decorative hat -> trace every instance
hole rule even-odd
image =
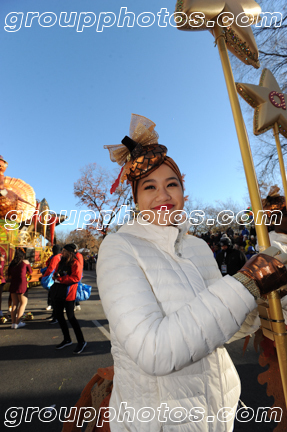
[[[4,157],[0,155],[0,160],[1,160],[8,165],[8,162],[3,158]]]
[[[110,193],[114,193],[118,186],[126,180],[133,182],[133,193],[135,198],[135,182],[147,176],[159,167],[162,163],[166,163],[175,171],[178,176],[179,180],[183,186],[181,173],[173,160],[166,155],[168,149],[163,145],[158,144],[158,134],[154,129],[156,125],[155,123],[143,116],[132,114],[131,119],[129,136],[125,136],[120,145],[108,145],[103,147],[109,150],[111,160],[118,163],[122,168],[117,179],[111,188]]]

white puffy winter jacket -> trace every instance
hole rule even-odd
[[[246,335],[256,330],[259,324],[254,297],[240,283],[230,276],[221,276],[211,250],[203,240],[187,235],[188,223],[179,228],[171,226],[144,225],[143,219],[131,225],[126,224],[115,234],[108,235],[101,245],[97,265],[98,287],[104,310],[109,322],[115,371],[113,390],[110,401],[111,413],[110,432],[229,432],[233,430],[234,417],[240,393],[240,380],[228,353],[222,345],[226,342]],[[223,407],[228,407],[229,416],[223,421]]]

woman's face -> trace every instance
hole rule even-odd
[[[184,199],[182,186],[175,172],[166,164],[162,164],[159,168],[154,171],[148,176],[138,181],[137,196],[137,200],[140,212],[147,221],[156,225],[171,225],[177,223],[176,218],[179,218],[184,206]]]
[[[63,248],[62,251],[62,256],[67,259],[69,256],[69,252]]]

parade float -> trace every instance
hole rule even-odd
[[[7,277],[7,269],[14,256],[15,249],[19,247],[25,250],[27,259],[29,260],[32,266],[33,272],[29,279],[29,287],[38,285],[41,274],[41,268],[44,267],[48,257],[52,254],[51,249],[53,245],[55,236],[54,232],[56,227],[61,221],[61,217],[50,211],[48,203],[44,198],[41,202],[36,200],[35,193],[32,187],[21,179],[13,178],[4,175],[8,165],[7,161],[0,155],[0,253],[3,257],[5,261],[5,274]],[[4,290],[9,290],[9,283],[5,284]]]

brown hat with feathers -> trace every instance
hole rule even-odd
[[[154,129],[156,125],[150,120],[142,116],[132,114],[130,126],[130,137],[126,136],[122,141],[122,145],[115,145],[103,146],[110,151],[110,157],[113,162],[116,162],[123,167],[117,179],[113,185],[110,192],[112,193],[126,180],[132,182],[132,188],[134,200],[136,200],[137,181],[146,177],[164,163],[168,165],[176,174],[183,188],[183,183],[182,176],[178,167],[174,160],[166,155],[168,149],[163,145],[158,144],[158,134]]]

